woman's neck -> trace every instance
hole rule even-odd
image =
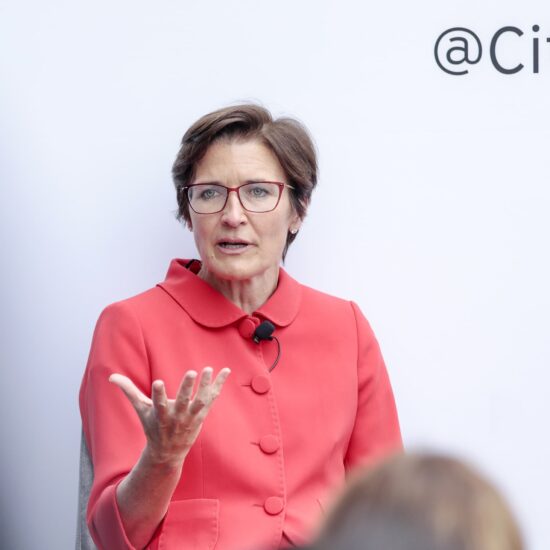
[[[217,290],[229,300],[246,313],[249,314],[257,310],[266,302],[276,289],[278,281],[278,276],[279,268],[267,270],[266,272],[248,279],[242,280],[220,279],[207,270],[203,263],[199,272],[198,276]]]

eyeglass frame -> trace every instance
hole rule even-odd
[[[229,187],[222,184],[213,182],[211,183],[198,183],[185,186],[181,188],[185,195],[189,206],[196,214],[203,215],[215,214],[223,211],[226,207],[230,192],[236,192],[240,204],[245,211],[253,213],[266,213],[274,211],[277,207],[281,199],[284,187],[291,189],[295,189],[295,187],[282,182],[264,180],[258,181],[250,181],[242,184],[236,187]],[[263,183],[275,184],[278,186],[279,192],[276,204],[269,210],[259,212],[250,210],[244,206],[239,191],[243,186],[255,184],[260,184]],[[193,187],[200,186],[202,185],[215,185],[223,188],[227,190],[227,192],[223,206],[218,211],[203,213],[205,212],[198,212],[193,208],[187,191]]]

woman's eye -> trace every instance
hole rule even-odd
[[[216,190],[211,188],[206,188],[208,189],[204,189],[200,192],[199,197],[202,200],[208,200],[213,198],[217,195],[217,191]]]
[[[249,189],[249,193],[251,197],[256,198],[260,198],[264,197],[269,194],[268,193],[268,192],[264,187],[260,186],[254,186]]]

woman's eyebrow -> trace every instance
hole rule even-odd
[[[215,180],[209,181],[200,181],[200,180],[192,183],[191,185],[196,185],[200,184],[205,185],[224,185],[219,181]]]
[[[200,184],[205,185],[221,185],[226,186],[226,184],[221,182],[217,180],[210,180],[204,181],[200,180],[192,183],[191,185],[196,185]],[[250,179],[246,179],[239,185],[243,185],[253,183],[272,182],[272,180],[265,178],[254,178]]]

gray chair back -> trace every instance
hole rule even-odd
[[[76,543],[75,550],[97,550],[89,532],[86,521],[86,512],[94,475],[92,462],[83,433],[81,435],[80,457],[79,478],[78,511],[77,524]]]

